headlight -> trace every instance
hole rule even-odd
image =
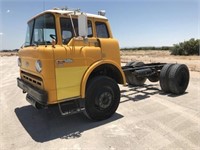
[[[18,66],[21,67],[22,63],[21,62],[21,58],[18,58]]]
[[[35,64],[36,71],[40,73],[42,70],[42,64],[40,60],[37,60]]]

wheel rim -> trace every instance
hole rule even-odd
[[[96,105],[99,110],[104,110],[110,107],[111,103],[112,103],[113,97],[112,93],[108,92],[105,92],[101,93],[98,97],[95,102],[96,102]]]

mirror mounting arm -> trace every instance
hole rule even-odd
[[[73,20],[71,14],[69,14],[72,26],[75,38],[76,37],[77,37],[74,25]]]

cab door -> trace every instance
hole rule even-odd
[[[74,28],[73,30],[72,24],[70,18],[60,18],[61,32],[62,47],[56,48],[54,52],[55,54],[55,69],[56,75],[57,95],[57,99],[59,100],[75,98],[80,97],[80,91],[81,81],[84,74],[90,65],[95,62],[101,59],[101,51],[97,44],[97,39],[93,38],[93,34],[92,21],[90,20],[88,24],[88,30],[90,30],[88,39],[79,38],[77,29],[78,29],[78,23],[77,19],[73,19],[73,22]]]

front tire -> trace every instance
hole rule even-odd
[[[85,108],[85,112],[87,117],[93,120],[99,121],[102,120],[106,119],[110,117],[114,114],[118,107],[120,100],[120,90],[117,83],[112,79],[108,77],[104,76],[101,76],[91,79],[87,85],[86,93]]]

